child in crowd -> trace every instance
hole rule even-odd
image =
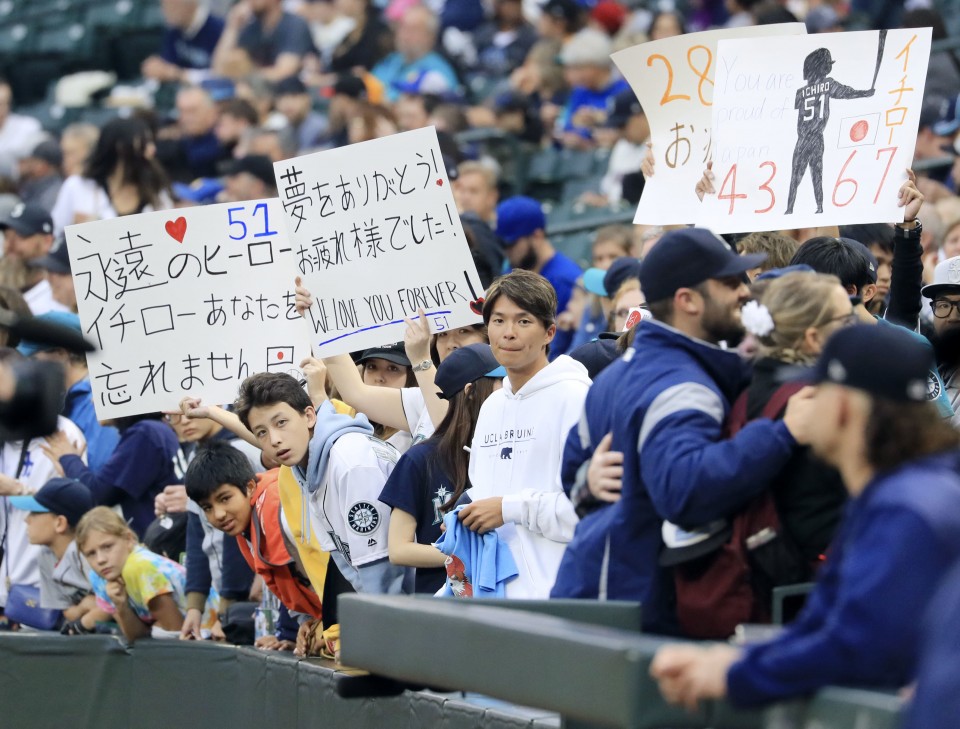
[[[199,506],[209,523],[229,540],[235,539],[250,569],[263,578],[266,588],[276,595],[285,607],[299,614],[301,625],[300,642],[304,644],[311,620],[318,621],[323,617],[320,590],[324,588],[327,563],[326,554],[321,563],[306,565],[305,560],[316,560],[318,553],[305,552],[301,555],[286,523],[277,482],[278,470],[272,470],[257,477],[242,453],[223,441],[210,443],[198,450],[188,469],[185,480],[188,496]],[[312,575],[319,581],[315,590]]]
[[[380,500],[392,508],[388,542],[390,562],[416,568],[415,592],[434,594],[442,587],[446,576],[443,566],[446,556],[432,545],[440,538],[443,513],[452,508],[469,486],[468,470],[469,454],[462,446],[471,441],[481,406],[494,391],[500,388],[505,371],[496,360],[489,345],[477,343],[455,351],[439,366],[435,380],[441,397],[449,403],[447,413],[433,435],[425,441],[412,447],[399,461],[380,495]]]
[[[116,512],[101,505],[88,512],[79,522],[76,531],[77,546],[91,567],[90,580],[99,607],[114,616],[126,640],[131,641],[152,635],[158,638],[177,638],[184,620],[185,595],[185,571],[182,566],[150,551],[138,543],[136,534]],[[212,629],[216,621],[216,612],[210,611],[205,626]]]
[[[395,593],[409,590],[404,569],[391,566],[388,560],[386,535],[389,528],[389,512],[378,497],[399,456],[396,449],[373,436],[373,428],[365,416],[351,417],[337,413],[329,400],[315,409],[300,383],[288,374],[261,373],[243,380],[235,406],[236,414],[268,456],[282,463],[279,478],[281,490],[292,491],[292,483],[299,485],[300,501],[297,517],[301,519],[301,540],[312,529],[321,548],[330,553],[339,571],[359,593]],[[310,526],[302,526],[307,518]]]
[[[12,506],[28,513],[26,519],[27,535],[31,544],[41,546],[39,558],[40,580],[40,608],[61,610],[63,614],[62,632],[72,634],[93,632],[97,621],[110,618],[97,605],[74,536],[77,525],[83,515],[95,506],[90,493],[81,483],[71,479],[53,478],[32,496],[9,497]]]

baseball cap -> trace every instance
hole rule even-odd
[[[935,267],[933,280],[931,284],[924,286],[921,290],[922,295],[927,298],[932,299],[941,293],[960,293],[960,255],[941,262]]]
[[[506,371],[496,360],[489,345],[484,343],[478,343],[456,349],[448,355],[440,365],[435,376],[435,384],[440,390],[439,397],[449,400],[464,389],[466,385],[483,377],[501,378],[506,376]]]
[[[591,268],[584,272],[583,279],[584,287],[590,292],[600,296],[609,297],[613,296],[626,279],[638,278],[641,264],[638,259],[628,256],[615,259],[607,269]]]
[[[274,173],[273,164],[268,157],[261,155],[248,155],[235,160],[227,166],[225,173],[228,176],[244,173],[248,173],[260,180],[270,187],[276,187],[276,181]]]
[[[595,379],[598,374],[610,364],[614,362],[620,355],[617,344],[617,338],[599,338],[579,346],[569,353],[570,357],[584,365],[590,378]]]
[[[57,240],[55,248],[45,256],[33,259],[27,262],[29,266],[35,268],[40,268],[52,273],[65,275],[70,274],[72,270],[66,240],[62,234]]]
[[[588,65],[607,66],[611,64],[610,56],[612,49],[612,43],[609,37],[603,32],[591,28],[587,28],[580,31],[566,42],[559,55],[559,60],[562,65]]]
[[[659,561],[662,566],[674,566],[706,555],[713,551],[728,540],[732,534],[732,526],[725,520],[717,520],[704,526],[688,530],[669,522],[663,522],[661,529],[662,538],[666,548],[661,553]]]
[[[307,87],[299,77],[295,76],[290,76],[277,82],[274,86],[274,94],[276,98],[284,95],[296,95],[309,93]]]
[[[644,113],[641,105],[632,89],[627,89],[610,98],[607,105],[607,117],[602,126],[609,128],[621,129],[625,127],[632,116],[640,115]]]
[[[639,276],[641,288],[648,302],[655,302],[670,299],[678,289],[695,286],[707,280],[738,276],[760,265],[766,258],[766,254],[749,254],[739,256],[731,250],[723,240],[705,228],[686,228],[667,232],[646,256],[641,267]]]
[[[11,506],[25,511],[37,513],[50,513],[64,516],[71,527],[75,527],[85,513],[93,509],[95,505],[89,489],[77,480],[68,478],[52,478],[39,490],[31,496],[9,496]]]
[[[82,335],[82,329],[80,320],[78,315],[72,312],[56,311],[50,311],[35,318],[39,321],[54,324],[74,330],[78,333]],[[44,344],[28,339],[23,339],[18,346],[17,349],[23,356],[28,357],[38,352],[49,351],[60,347],[49,344]]]
[[[173,183],[173,191],[177,199],[190,201],[199,204],[210,204],[216,202],[217,196],[223,191],[225,186],[219,179],[213,178],[198,178],[189,184],[179,183]]]
[[[820,357],[804,379],[814,384],[831,383],[864,391],[873,396],[900,402],[927,402],[928,378],[931,362],[931,351],[920,338],[899,327],[879,325],[858,324],[847,328],[837,335],[829,338]]]
[[[405,352],[404,342],[399,342],[391,344],[372,348],[365,350],[357,361],[358,365],[359,364],[371,359],[383,359],[396,364],[409,367],[411,364]]]
[[[806,264],[795,264],[775,269],[771,269],[760,274],[755,279],[755,281],[772,280],[779,278],[792,273],[797,273],[801,272],[810,273],[814,272],[813,268]]]
[[[438,71],[430,70],[425,70],[408,74],[402,79],[393,83],[394,88],[401,93],[416,95],[432,95],[444,97],[453,93],[455,89],[446,76]]]
[[[514,244],[520,238],[546,228],[546,217],[539,202],[529,197],[523,196],[513,196],[500,203],[497,207],[496,213],[497,217],[496,234],[509,246]]]
[[[21,236],[26,237],[41,233],[46,234],[51,234],[53,230],[53,224],[50,214],[43,208],[37,205],[21,203],[15,206],[8,216],[0,224],[0,231],[8,228],[12,229]]]
[[[47,139],[35,145],[26,158],[38,159],[48,163],[55,168],[59,168],[62,163],[62,152],[58,142],[51,139]]]
[[[942,106],[939,119],[932,125],[932,129],[935,135],[940,136],[953,136],[960,128],[960,96],[956,96],[946,101]]]
[[[843,237],[838,239],[848,246],[855,246],[859,250],[863,252],[868,261],[868,274],[872,283],[876,283],[878,279],[878,271],[879,265],[876,258],[868,246],[861,242],[851,238]]]
[[[614,0],[600,0],[592,9],[590,13],[591,20],[598,24],[611,36],[615,35],[622,27],[627,17],[627,10],[625,7]]]

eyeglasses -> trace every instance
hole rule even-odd
[[[960,315],[960,301],[956,301],[944,299],[939,299],[933,302],[933,312],[936,317],[941,319],[949,317],[954,309],[956,309]]]
[[[851,326],[857,323],[859,319],[855,312],[851,312],[846,314],[829,319],[822,324],[821,327],[836,322],[840,322],[841,327]]]

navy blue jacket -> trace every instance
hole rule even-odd
[[[759,419],[748,424],[733,439],[723,440],[723,425],[732,402],[747,383],[748,369],[737,353],[691,338],[659,322],[644,322],[634,343],[634,354],[605,371],[588,393],[583,421],[578,428],[581,458],[588,457],[607,432],[614,432],[612,449],[624,453],[622,500],[582,519],[565,555],[551,596],[641,600],[645,631],[665,633],[677,632],[669,573],[658,566],[663,519],[689,528],[733,514],[764,489],[789,458],[796,443],[782,422]],[[578,470],[565,453],[563,472],[567,477]]]
[[[923,628],[924,636],[917,679],[917,688],[912,705],[908,711],[904,729],[955,729],[960,718],[960,671],[956,670],[960,662],[960,632],[957,628],[960,623],[960,564],[957,565],[944,580],[941,588],[929,609]]]
[[[921,615],[945,574],[960,556],[960,477],[957,472],[957,453],[924,458],[875,477],[858,497],[852,498],[816,586],[799,618],[776,640],[748,649],[744,657],[732,666],[727,677],[729,699],[737,706],[752,706],[806,694],[829,684],[896,688],[908,684],[915,676],[921,641]],[[938,640],[950,641],[957,628],[952,623]]]

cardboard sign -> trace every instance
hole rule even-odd
[[[315,356],[326,357],[402,340],[406,321],[423,308],[435,332],[479,322],[484,293],[460,222],[434,128],[430,127],[276,163],[275,170],[285,220],[295,255],[290,277],[300,275],[316,301],[307,313]]]
[[[724,41],[720,43],[713,112],[715,196],[707,196],[700,207],[696,222],[719,233],[803,228],[834,225],[903,221],[903,208],[898,207],[898,191],[913,160],[932,32],[929,28]]]
[[[310,353],[307,327],[295,311],[292,275],[294,254],[281,221],[282,209],[277,199],[161,211],[71,226],[65,228],[83,331],[99,350],[87,356],[95,406],[100,419],[175,409],[183,395],[201,396],[210,404],[234,401],[239,383],[249,375],[264,371],[296,371],[297,364]]]
[[[650,124],[651,138],[656,161],[654,175],[646,182],[633,223],[656,225],[690,224],[698,199],[694,190],[712,153],[711,124],[717,66],[717,46],[721,39],[795,35],[805,34],[805,27],[801,22],[709,31],[684,35],[645,43],[614,53],[611,57],[637,96]]]

